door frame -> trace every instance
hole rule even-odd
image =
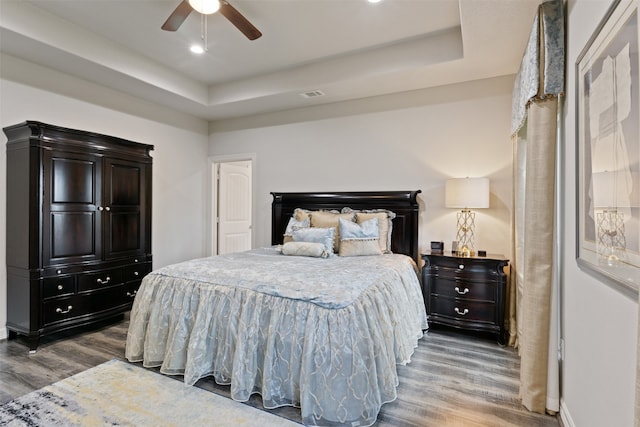
[[[216,172],[218,164],[235,162],[248,161],[251,163],[251,222],[252,226],[251,241],[252,248],[255,244],[256,235],[254,227],[256,215],[255,191],[256,185],[256,153],[240,153],[239,154],[212,156],[208,157],[208,195],[209,199],[208,203],[207,224],[207,256],[217,255],[217,227],[215,221],[218,208],[218,198],[217,179]]]

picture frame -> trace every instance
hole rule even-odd
[[[577,238],[576,257],[579,267],[623,292],[637,297],[640,281],[640,94],[639,84],[640,66],[638,51],[638,0],[616,0],[609,9],[576,61],[576,175],[577,203],[576,216]]]

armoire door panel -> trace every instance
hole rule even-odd
[[[147,216],[143,213],[147,211],[146,199],[143,195],[143,189],[147,188],[147,165],[136,162],[131,162],[119,159],[105,159],[104,174],[103,178],[104,184],[105,203],[109,209],[106,213],[108,219],[104,222],[105,226],[104,234],[107,240],[104,246],[104,259],[110,259],[128,256],[136,256],[144,254],[146,249],[144,235],[147,225]]]
[[[43,161],[43,185],[45,189],[43,196],[43,226],[42,230],[43,252],[43,266],[58,265],[62,263],[83,262],[102,259],[102,233],[100,203],[102,192],[101,176],[102,158],[98,155],[52,150],[44,152]]]
[[[52,196],[51,202],[55,204],[64,203],[95,204],[96,172],[96,162],[89,160],[58,158],[54,157],[52,160],[52,172],[51,176]]]
[[[94,257],[96,253],[96,242],[94,237],[96,228],[95,219],[95,213],[89,212],[51,212],[51,260],[58,258],[81,257]]]
[[[111,213],[111,254],[133,251],[138,251],[141,249],[140,220],[140,212],[135,212],[133,213]]]
[[[110,187],[108,192],[109,200],[108,204],[113,208],[115,206],[133,206],[140,205],[140,197],[141,169],[139,165],[133,166],[113,163],[109,163]]]

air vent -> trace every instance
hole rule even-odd
[[[323,96],[325,95],[325,93],[319,90],[314,90],[306,92],[300,94],[302,97],[307,98],[313,98]]]

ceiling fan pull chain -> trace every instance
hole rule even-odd
[[[202,42],[202,46],[205,52],[208,51],[207,40],[207,24],[206,15],[202,14],[200,15],[201,19],[201,35],[200,35]]]
[[[204,48],[205,52],[208,52],[208,21],[206,15],[202,15],[202,17],[204,24]]]

